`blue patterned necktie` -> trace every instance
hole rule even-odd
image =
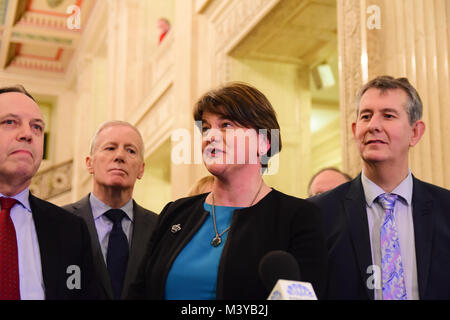
[[[380,231],[381,247],[382,269],[383,300],[407,300],[403,266],[401,259],[400,245],[393,212],[394,210],[395,202],[398,196],[394,194],[385,194],[378,196],[378,201],[384,209],[385,214],[385,218]]]
[[[113,226],[109,236],[107,255],[107,268],[109,272],[114,295],[114,299],[118,300],[121,297],[126,270],[128,261],[129,251],[128,241],[121,224],[122,219],[126,216],[125,212],[119,209],[109,209],[104,215],[113,222]]]

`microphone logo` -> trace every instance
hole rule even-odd
[[[269,297],[269,300],[282,300],[283,297],[282,296],[281,292],[279,290],[275,290]]]
[[[276,284],[272,291],[267,299],[270,300],[317,300],[314,290],[311,284],[312,283],[296,281],[279,279]]]
[[[314,299],[315,297],[311,291],[305,286],[300,283],[293,283],[287,287],[287,291],[290,296],[295,297],[293,296],[302,297],[306,297]]]

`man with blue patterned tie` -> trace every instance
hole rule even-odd
[[[32,96],[21,86],[0,88],[0,270],[0,300],[87,299],[97,299],[97,287],[94,274],[94,268],[90,251],[90,240],[88,230],[83,220],[48,202],[40,199],[31,194],[29,188],[32,178],[39,168],[43,155],[44,129],[45,124],[42,112]]]
[[[395,78],[388,76],[380,76],[367,83],[360,91],[356,100],[356,120],[352,125],[353,134],[363,162],[362,173],[351,181],[309,200],[320,206],[323,213],[328,242],[329,264],[329,280],[327,294],[328,299],[375,299],[382,300],[450,299],[450,196],[450,191],[421,181],[412,175],[408,161],[409,150],[419,142],[425,130],[425,125],[422,119],[422,102],[416,90],[406,78]]]
[[[93,192],[77,202],[63,207],[67,210],[82,217],[87,224],[91,236],[94,261],[97,276],[100,283],[100,299],[119,299],[126,298],[129,287],[134,281],[139,266],[146,252],[146,246],[156,224],[156,214],[139,206],[132,198],[134,186],[137,179],[141,179],[144,173],[144,145],[141,135],[136,127],[127,122],[121,121],[107,121],[99,127],[91,142],[90,155],[86,157],[86,163],[89,173],[93,175]]]

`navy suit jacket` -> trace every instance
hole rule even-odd
[[[323,213],[329,258],[329,268],[328,285],[326,297],[330,299],[374,299],[374,290],[367,287],[367,280],[374,274],[366,271],[372,263],[370,241],[364,191],[361,181],[361,174],[355,179],[321,195],[308,199],[320,207]],[[431,184],[420,181],[413,176],[413,189],[412,204],[419,295],[419,299],[450,299],[450,191]]]

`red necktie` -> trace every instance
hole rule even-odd
[[[19,300],[20,298],[19,276],[18,259],[18,253],[16,235],[15,229],[10,214],[10,210],[18,201],[14,199],[1,197],[0,200],[1,205],[0,220],[0,300]]]

